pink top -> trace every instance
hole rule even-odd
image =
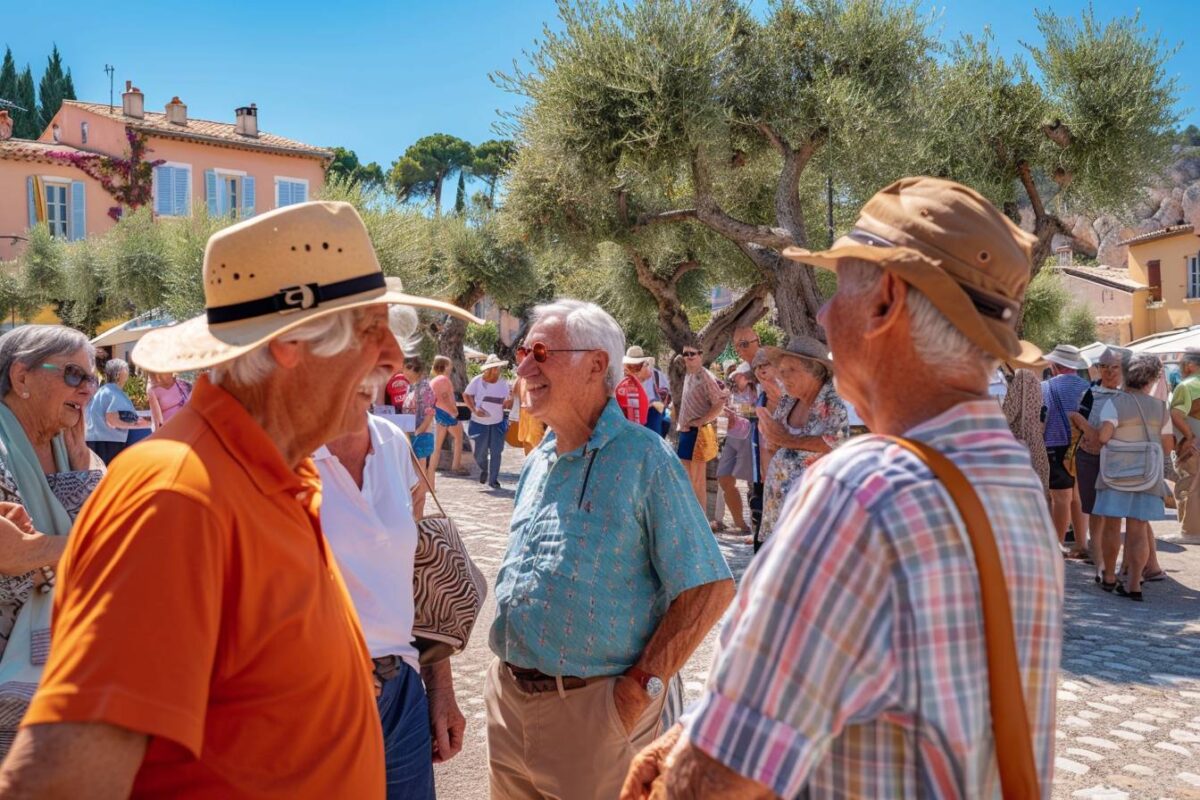
[[[430,386],[434,393],[435,397],[437,397],[448,389],[449,396],[453,398],[453,385],[449,377],[445,375],[436,375],[430,379]],[[437,407],[442,409],[443,411],[456,417],[458,412],[457,407],[452,404],[449,407],[441,403],[437,403]]]
[[[158,402],[164,424],[168,421],[185,405],[191,394],[191,386],[186,381],[176,380],[170,387],[151,386],[150,392]]]

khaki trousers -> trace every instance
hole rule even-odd
[[[1175,493],[1178,517],[1181,523],[1182,533],[1186,535],[1200,535],[1200,456],[1191,455],[1186,458],[1176,460],[1176,468],[1179,478],[1175,486]]]
[[[613,800],[617,797],[634,755],[658,736],[661,713],[667,692],[663,692],[644,712],[631,734],[626,734],[615,707],[612,693],[616,678],[597,680],[584,687],[563,692],[523,693],[501,662],[496,658],[489,669],[485,683],[491,800]]]

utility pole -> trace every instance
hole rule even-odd
[[[104,68],[105,71],[108,75],[110,82],[110,114],[114,112],[114,88],[113,90],[115,69],[112,65],[106,64]]]

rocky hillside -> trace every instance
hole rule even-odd
[[[1200,148],[1191,148],[1180,152],[1180,156],[1167,171],[1160,183],[1146,191],[1144,200],[1134,207],[1127,218],[1122,219],[1109,215],[1094,217],[1080,216],[1067,216],[1063,219],[1072,229],[1072,233],[1083,246],[1094,250],[1098,263],[1120,267],[1126,264],[1127,249],[1116,243],[1131,236],[1182,223],[1193,223],[1200,231]]]

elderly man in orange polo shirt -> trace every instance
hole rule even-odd
[[[196,319],[148,334],[135,349],[134,360],[155,373],[212,370],[199,380],[190,403],[152,438],[118,457],[78,518],[60,567],[51,652],[40,686],[0,775],[0,795],[7,797],[384,798],[384,757],[368,652],[340,574],[319,525],[320,481],[309,454],[336,435],[354,391],[372,370],[395,372],[402,356],[388,327],[387,304],[398,303],[465,315],[453,306],[404,294],[385,282],[361,218],[345,203],[305,203],[271,212],[215,234],[208,243],[203,272],[207,311]]]

